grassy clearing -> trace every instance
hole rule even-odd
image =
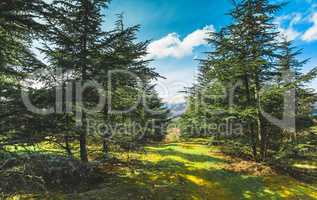
[[[146,153],[117,154],[116,156],[125,164],[119,164],[116,166],[105,165],[101,166],[107,175],[106,181],[92,190],[83,193],[67,195],[63,194],[55,195],[52,199],[102,200],[117,200],[140,199],[167,200],[210,200],[215,199],[219,200],[256,199],[293,199],[310,200],[317,199],[317,190],[316,186],[301,183],[290,177],[277,175],[265,176],[256,176],[245,173],[239,173],[227,170],[227,166],[231,163],[231,159],[219,153],[217,147],[211,147],[206,145],[201,142],[196,141],[191,143],[186,142],[163,145],[151,146],[146,148]],[[33,196],[33,198],[28,197],[19,199],[40,199],[44,196],[38,197]],[[128,158],[130,162],[126,162]]]
[[[203,144],[197,143],[176,143],[172,144],[147,147],[147,154],[139,154],[135,153],[129,156],[133,167],[127,168],[122,168],[117,179],[113,179],[113,182],[106,183],[96,190],[77,195],[71,195],[68,199],[103,199],[107,196],[107,199],[171,199],[227,199],[225,200],[247,199],[317,199],[317,189],[313,187],[297,181],[289,177],[276,175],[265,177],[236,173],[225,170],[226,166],[230,162],[228,158],[218,153],[216,147],[212,148]],[[123,160],[127,155],[120,155]]]

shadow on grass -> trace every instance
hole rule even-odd
[[[224,199],[297,199],[316,199],[311,189],[307,189],[306,186],[300,185],[295,181],[286,177],[279,176],[278,178],[274,177],[267,177],[249,176],[229,171],[219,168],[215,168],[214,165],[221,165],[226,163],[225,160],[206,155],[199,154],[195,151],[191,152],[181,148],[178,144],[172,146],[164,146],[164,148],[157,148],[148,152],[158,154],[164,158],[164,159],[157,162],[145,161],[138,168],[139,173],[134,178],[135,184],[148,189],[153,196],[151,199]],[[206,162],[211,164],[206,166]],[[194,167],[191,163],[195,163]],[[205,167],[200,168],[200,165]],[[177,158],[181,158],[179,161]]]
[[[172,144],[170,145],[163,145],[149,148],[148,153],[136,158],[136,160],[130,163],[129,168],[123,168],[122,171],[106,179],[103,183],[98,185],[89,191],[78,194],[66,195],[54,199],[102,200],[129,200],[131,199],[140,200],[144,199],[149,200],[213,200],[265,199],[302,199],[311,200],[315,199],[314,194],[303,185],[297,185],[297,182],[285,177],[271,178],[253,176],[249,176],[225,170],[223,168],[227,161],[223,159],[209,155],[209,147],[184,144]]]
[[[69,199],[103,199],[102,197],[110,200],[115,199],[121,200],[130,199],[169,200],[190,200],[194,199],[205,200],[214,200],[265,199],[316,199],[312,196],[306,195],[310,191],[305,191],[294,183],[282,178],[280,180],[272,179],[268,187],[267,180],[263,177],[249,176],[228,171],[216,166],[226,164],[225,160],[206,155],[208,151],[207,146],[200,150],[204,153],[200,153],[199,146],[192,148],[182,144],[172,144],[153,147],[148,150],[148,154],[156,154],[162,158],[156,160],[146,159],[148,155],[143,155],[145,160],[133,162],[129,176],[122,176],[110,181],[111,186],[103,184],[98,190],[92,191],[82,195],[73,196]]]

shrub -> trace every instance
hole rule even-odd
[[[98,165],[88,163],[84,163],[78,160],[61,156],[37,154],[26,154],[15,158],[11,158],[0,171],[0,186],[1,190],[0,193],[13,194],[23,192],[42,191],[46,188],[49,188],[66,191],[70,191],[77,190],[79,187],[97,183],[101,181],[100,174],[98,170]]]

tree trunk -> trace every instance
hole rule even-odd
[[[84,133],[83,132],[80,136],[80,153],[81,161],[86,162],[88,162],[88,157],[86,143],[86,134]]]
[[[84,133],[83,132],[80,136],[80,153],[81,161],[86,162],[88,162],[88,157],[86,143],[86,134]]]
[[[105,157],[107,157],[109,152],[109,148],[107,139],[103,139],[103,150]]]
[[[252,147],[253,159],[256,160],[257,160],[257,137],[255,132],[254,129],[253,124],[252,126],[252,135],[251,133],[252,137]]]
[[[80,139],[80,156],[82,161],[84,162],[88,162],[87,143],[87,140],[86,135],[87,137],[86,130],[85,128],[87,127],[86,124],[87,120],[86,118],[86,114],[83,112],[82,120],[83,124],[83,126],[81,131],[79,141]]]
[[[253,159],[256,160],[257,158],[257,136],[254,125],[253,121],[247,122],[250,123],[250,132],[252,143],[251,147],[252,149]],[[248,105],[252,105],[251,93],[250,92],[249,79],[247,73],[244,77],[244,81],[246,92],[247,101]]]
[[[262,131],[262,123],[261,109],[261,102],[260,97],[258,80],[256,80],[255,86],[256,84],[255,92],[256,104],[257,120],[256,118],[257,128],[257,144],[260,144],[260,156],[259,160],[262,161],[263,159],[263,155],[265,154],[264,147],[262,139],[263,134]]]
[[[69,136],[66,136],[64,137],[65,141],[65,146],[66,152],[70,157],[74,157],[73,156],[70,145],[69,144]]]
[[[89,1],[85,0],[83,2],[83,14],[85,19],[83,37],[82,35],[81,44],[81,49],[83,57],[82,58],[82,84],[84,85],[87,80],[88,80],[87,73],[87,50],[88,28],[89,18],[88,20],[89,12]],[[87,117],[85,112],[83,108],[82,123],[82,128],[80,134],[80,156],[82,161],[84,162],[88,162],[87,143],[87,135],[86,131],[87,123]],[[84,94],[83,90],[81,95],[85,95]],[[85,101],[85,98],[83,98],[83,101]]]
[[[267,144],[266,146],[267,142],[267,137],[265,133],[262,133],[261,140],[261,145],[260,143],[261,147],[260,145],[261,153],[260,151],[261,156],[261,160],[265,160],[266,158],[267,151],[266,148]],[[262,132],[264,132],[263,129]]]

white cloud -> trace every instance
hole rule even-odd
[[[158,40],[152,42],[148,47],[148,54],[147,59],[159,59],[167,57],[172,57],[177,58],[179,59],[192,54],[195,47],[196,47],[207,44],[206,38],[208,37],[208,33],[210,32],[214,32],[215,31],[214,27],[212,25],[202,28],[204,29],[199,29],[187,35],[182,41],[177,33],[171,33],[164,37]]]
[[[293,26],[298,24],[302,22],[303,18],[302,14],[300,13],[293,13],[291,16],[290,26],[292,26],[293,28]]]
[[[303,40],[308,42],[312,41],[317,40],[317,13],[315,13],[311,16],[310,21],[311,22],[313,22],[313,26],[308,29],[304,34],[302,37]]]
[[[293,13],[289,15],[288,15],[277,17],[274,23],[277,24],[279,32],[281,33],[280,38],[281,39],[294,40],[299,38],[304,41],[309,42],[317,40],[317,12],[313,11],[317,5],[317,4],[312,5],[312,9],[305,13]],[[300,32],[295,29],[295,26],[299,24],[303,24],[304,23],[313,23],[313,25],[308,29],[306,31]]]
[[[296,30],[295,30],[294,26],[302,22],[302,14],[298,13],[293,13],[293,14],[277,17],[275,21],[273,22],[278,26],[278,30],[280,33],[280,40],[286,39],[289,41],[297,39],[301,34],[301,33]],[[284,29],[283,24],[286,21],[290,22],[289,23],[286,29],[285,27]]]
[[[173,71],[171,71],[159,73],[167,79],[160,79],[154,83],[156,83],[156,89],[158,92],[160,96],[165,102],[172,103],[179,103],[187,101],[185,100],[186,94],[182,93],[181,90],[182,92],[186,88],[192,87],[195,81],[198,71],[195,67],[190,69],[180,69]]]
[[[285,39],[284,38],[289,41],[291,41],[297,39],[301,34],[301,33],[296,31],[294,28],[290,27],[286,29],[279,27],[279,31],[281,36],[281,39]]]

